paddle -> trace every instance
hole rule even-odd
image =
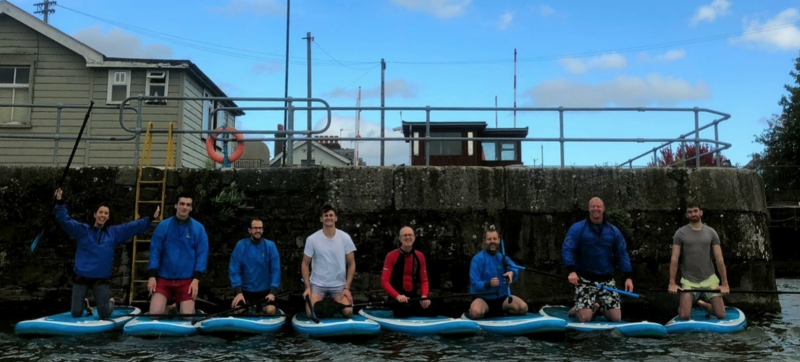
[[[63,172],[60,180],[58,184],[57,189],[62,187],[67,175],[70,166],[72,162],[79,143],[91,113],[95,101],[90,101],[89,107],[85,115],[82,125],[78,134],[66,166]],[[34,240],[31,245],[31,251],[32,253],[40,240],[48,224],[49,219],[49,213],[44,213],[44,220],[42,221],[43,227],[41,232],[37,236]],[[53,204],[55,204],[55,194],[53,197]]]
[[[239,310],[246,309],[252,306],[258,306],[269,302],[265,299],[261,299],[257,301],[252,303],[247,303],[241,304],[231,309],[216,313],[208,315],[201,319],[193,320],[191,324],[193,325],[201,321],[216,317],[227,314],[232,313]],[[289,291],[287,292],[281,293],[275,296],[276,301],[277,303],[277,298],[285,296],[295,292],[293,291]]]
[[[579,283],[586,285],[592,285],[599,289],[603,289],[609,291],[618,293],[629,297],[638,298],[647,298],[646,296],[639,294],[625,291],[614,288],[597,283],[579,281]],[[562,280],[567,280],[568,282],[568,277],[537,270],[533,269],[528,269],[521,266],[516,266],[520,269],[551,277]]]
[[[345,308],[373,306],[379,306],[394,303],[401,303],[396,300],[389,300],[366,302],[347,305],[331,300],[324,300],[315,304],[314,308],[317,315],[328,317],[333,315]],[[408,298],[408,302],[414,301],[431,300],[439,300],[453,298],[475,296],[481,296],[492,295],[497,296],[499,293],[495,290],[494,292],[476,293],[475,294],[467,293],[433,297]]]
[[[321,303],[319,302],[315,303],[315,305],[316,306],[312,306],[310,300],[310,296],[305,296],[305,301],[310,311],[312,321],[317,324],[321,323],[320,322],[316,315],[315,308],[313,308]]]
[[[501,239],[501,254],[503,263],[504,273],[508,272],[507,267],[508,269],[508,263],[506,257],[504,245],[504,241],[505,240]],[[512,295],[510,289],[510,280],[509,280],[505,282],[507,283],[507,285],[508,303],[511,304],[513,300]]]
[[[800,294],[800,291],[796,291],[762,290],[729,290],[729,293],[734,294],[734,293],[739,294]],[[719,289],[685,289],[677,291],[679,293],[720,293]],[[650,292],[668,293],[668,290],[662,290],[646,289]]]

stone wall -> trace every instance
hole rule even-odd
[[[167,204],[172,204],[178,190],[196,194],[194,217],[205,224],[209,234],[211,252],[207,274],[201,283],[201,297],[216,302],[232,297],[226,267],[236,241],[245,236],[249,218],[258,217],[264,221],[266,238],[276,241],[282,257],[284,290],[300,288],[300,264],[305,237],[320,228],[317,208],[328,201],[340,209],[338,227],[351,234],[356,244],[357,275],[353,287],[358,300],[381,298],[380,275],[385,254],[396,247],[396,234],[403,225],[411,225],[417,233],[417,247],[428,256],[431,288],[436,295],[467,292],[470,258],[482,248],[482,230],[490,224],[502,229],[507,253],[520,265],[566,276],[561,260],[561,245],[569,225],[586,217],[588,200],[597,195],[606,201],[606,219],[618,226],[626,239],[634,269],[636,290],[649,295],[651,300],[625,299],[626,308],[656,308],[653,298],[664,301],[663,313],[675,313],[676,299],[662,292],[667,288],[671,240],[675,230],[687,222],[682,209],[688,201],[698,202],[705,210],[704,221],[720,234],[731,287],[742,289],[775,289],[763,183],[756,173],[735,169],[618,169],[614,168],[558,169],[455,167],[361,167],[357,168],[297,168],[253,170],[179,170],[168,173]],[[51,168],[22,168],[0,167],[0,302],[56,300],[68,304],[75,243],[57,225],[50,214],[53,187],[62,170]],[[94,204],[102,200],[112,201],[121,222],[133,219],[136,170],[131,168],[84,168],[71,170],[64,188],[71,217],[86,221]],[[573,288],[564,281],[526,272],[512,290],[537,309],[544,303],[571,303]],[[115,297],[127,297],[132,249],[129,244],[116,252],[112,288]],[[735,294],[726,299],[744,310],[775,311],[781,309],[776,296]],[[32,254],[29,244],[44,226],[44,237]],[[151,188],[142,191],[142,199],[158,198],[159,191]],[[160,177],[162,170],[146,169],[148,177]],[[239,202],[229,195],[244,194],[244,201]],[[469,300],[459,300],[460,308]],[[172,206],[165,213],[172,216]]]

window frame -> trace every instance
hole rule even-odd
[[[463,141],[457,140],[451,141],[429,141],[429,145],[430,149],[425,152],[430,152],[430,156],[445,157],[459,157],[463,156],[464,152],[463,147]],[[437,149],[441,150],[442,146],[449,143],[458,144],[458,154],[438,153],[432,152]],[[430,137],[464,137],[462,132],[453,131],[451,132],[430,132]]]
[[[482,141],[481,144],[482,152],[485,162],[497,162],[518,161],[517,147],[518,141]],[[488,145],[494,152],[494,159],[490,159],[486,158],[486,150]],[[504,150],[505,152],[512,151],[513,153],[513,159],[504,159],[503,154]],[[502,147],[504,146],[510,146],[510,149]]]
[[[130,98],[131,82],[131,69],[109,69],[108,78],[107,95],[106,104],[117,105],[122,104],[122,100],[116,101],[112,99],[113,93],[113,87],[115,86],[126,85],[126,92],[125,99]],[[125,82],[119,84],[116,80],[116,73],[125,73]]]
[[[164,90],[164,94],[160,95],[163,97],[167,97],[169,94],[169,71],[165,70],[148,70],[146,73],[146,86],[145,93],[147,96],[151,96],[151,88],[153,85],[158,86],[163,86]],[[147,100],[145,103],[149,104],[166,105],[168,101],[166,100]],[[163,79],[164,81],[163,85],[159,83],[153,83],[152,80],[155,79]],[[154,73],[163,73],[163,75],[159,77],[154,75]]]
[[[0,83],[0,89],[11,89],[11,98],[9,104],[16,104],[17,89],[23,89],[27,90],[27,99],[20,104],[31,104],[32,100],[33,86],[32,88],[34,69],[32,64],[16,63],[12,64],[0,64],[0,68],[10,68],[14,69],[11,83]],[[31,113],[32,109],[27,107],[13,107],[12,105],[9,120],[7,121],[0,120],[0,126],[7,127],[30,127],[31,121]],[[21,68],[25,68],[28,72],[28,78],[26,79],[26,83],[17,83],[17,69]],[[27,109],[27,115],[23,117],[23,119],[17,123],[14,122],[14,112],[15,108],[23,109],[23,110]]]

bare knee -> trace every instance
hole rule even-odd
[[[353,310],[352,308],[346,308],[342,309],[342,314],[345,318],[349,318],[352,316]]]
[[[591,321],[592,317],[592,313],[590,309],[582,309],[577,312],[577,318],[579,322],[584,323]]]
[[[476,306],[472,306],[469,311],[469,315],[471,319],[478,319],[482,318],[484,314],[480,308]]]
[[[276,307],[272,305],[268,305],[263,309],[264,313],[268,315],[272,315],[276,314]]]

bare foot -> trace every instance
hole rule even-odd
[[[90,315],[94,314],[93,313],[94,308],[93,308],[90,306],[88,298],[85,298],[84,301],[84,309],[86,310],[87,314],[87,316]]]
[[[568,312],[568,317],[572,317],[576,316],[577,312],[577,309],[574,305]]]
[[[166,314],[178,313],[177,312],[177,305],[173,303],[166,306]]]

